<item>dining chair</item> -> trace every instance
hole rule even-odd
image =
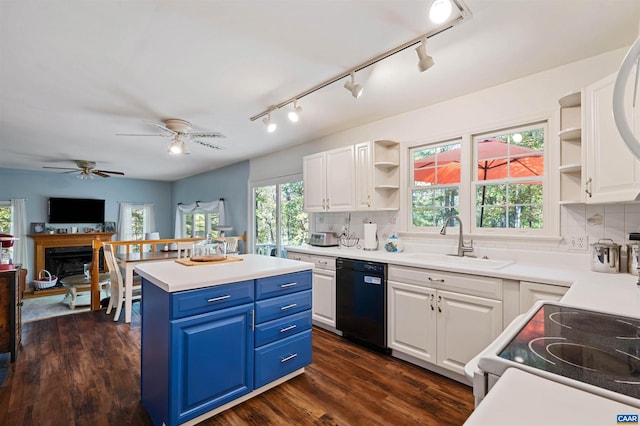
[[[185,258],[189,258],[191,255],[191,251],[193,246],[193,242],[180,242],[176,243],[178,254],[178,259]]]
[[[114,316],[114,321],[118,321],[125,299],[125,289],[124,282],[120,268],[117,261],[113,245],[105,243],[103,244],[104,258],[110,273],[111,280],[111,293],[108,307],[106,313],[109,315],[115,306],[116,310]],[[139,281],[134,280],[132,300],[139,300],[141,297],[141,286]]]

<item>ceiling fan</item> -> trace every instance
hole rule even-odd
[[[44,166],[43,168],[51,169],[68,170],[64,173],[80,172],[78,177],[82,179],[92,179],[93,175],[97,175],[101,177],[106,178],[110,177],[110,175],[121,175],[125,176],[123,172],[116,171],[100,170],[95,168],[97,164],[93,161],[81,160],[74,160],[78,168],[56,167],[52,167]]]
[[[165,131],[159,134],[116,134],[119,136],[150,136],[171,137],[172,140],[168,148],[169,153],[174,154],[191,154],[186,142],[190,141],[212,149],[222,149],[221,146],[213,144],[200,140],[208,138],[224,138],[225,136],[217,132],[191,132],[191,123],[185,120],[179,119],[163,119],[164,125],[151,122],[145,122]]]

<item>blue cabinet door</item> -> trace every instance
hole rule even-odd
[[[171,366],[170,387],[172,395],[169,399],[171,424],[179,424],[212,410],[253,390],[254,362],[254,334],[252,327],[253,303],[252,303],[171,321]]]

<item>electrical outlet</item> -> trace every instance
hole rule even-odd
[[[586,251],[588,244],[588,236],[583,234],[576,234],[565,237],[568,245],[568,249],[574,251]]]

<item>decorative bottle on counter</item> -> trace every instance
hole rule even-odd
[[[391,234],[391,235],[385,242],[384,247],[385,251],[390,252],[402,252],[404,248],[403,244],[400,238],[395,234]]]

